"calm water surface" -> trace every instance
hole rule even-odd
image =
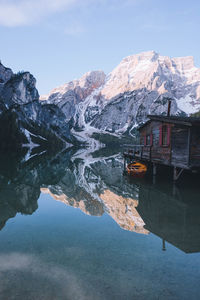
[[[149,299],[192,299],[200,299],[200,186],[192,184],[184,184],[174,187],[169,180],[157,178],[158,182],[152,184],[151,178],[139,181],[123,176],[123,161],[120,155],[104,157],[83,152],[75,153],[65,152],[52,157],[47,155],[35,156],[29,160],[1,157],[0,168],[0,299]]]

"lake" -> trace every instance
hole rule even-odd
[[[20,157],[1,156],[0,163],[0,299],[49,299],[128,299],[171,299],[191,300],[200,298],[200,187],[192,181],[174,186],[169,177],[159,177],[153,182],[151,177],[137,180],[123,174],[123,160],[121,154],[115,154],[100,152],[92,154],[83,149],[76,152],[71,150],[53,155],[44,153],[30,158]]]

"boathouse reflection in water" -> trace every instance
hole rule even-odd
[[[171,187],[163,186],[165,187],[145,186],[144,185],[140,188],[139,199],[139,204],[137,208],[138,212],[145,223],[145,228],[162,239],[168,242],[186,253],[200,252],[200,217],[199,219],[200,211],[200,201],[198,194],[191,194],[191,191],[185,189],[182,191],[176,187]]]

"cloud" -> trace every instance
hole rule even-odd
[[[122,5],[122,7],[136,4],[148,0],[85,0],[0,0],[0,26],[11,27],[34,25],[46,18],[56,13],[61,12],[65,12],[74,7],[83,9],[83,7],[87,6],[87,9],[91,9],[92,6],[98,8],[101,6],[105,7],[105,9],[119,9]],[[80,32],[80,28],[78,29],[76,28],[71,31],[69,27],[67,34],[73,34],[69,32]]]
[[[81,279],[72,271],[66,267],[66,264],[62,265],[53,263],[52,258],[48,263],[48,259],[42,260],[34,255],[16,252],[6,254],[0,254],[0,299],[14,299],[18,294],[19,298],[22,294],[24,299],[36,299],[40,300],[53,299],[82,299],[84,300],[101,299],[100,295],[93,288],[87,281]],[[45,258],[49,257],[45,254]],[[73,251],[75,249],[68,249]]]
[[[34,24],[42,19],[47,17],[57,12],[70,9],[73,5],[79,2],[81,0],[0,0],[0,25],[8,27],[12,27],[28,25]]]

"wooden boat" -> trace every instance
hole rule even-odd
[[[143,175],[145,175],[147,171],[147,167],[146,165],[136,161],[133,162],[128,164],[126,170],[127,168],[127,173],[132,176],[136,177],[140,177],[141,178],[145,176]]]

